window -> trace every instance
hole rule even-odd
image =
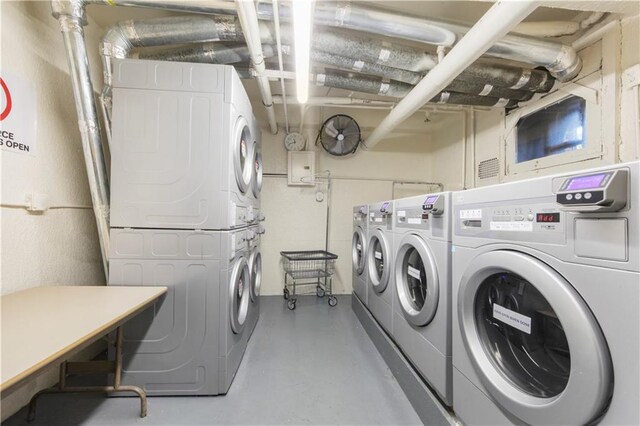
[[[516,162],[518,163],[563,153],[584,148],[586,144],[585,117],[586,101],[580,97],[572,96],[523,117],[517,122],[516,145]]]

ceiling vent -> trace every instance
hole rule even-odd
[[[479,162],[478,167],[478,178],[483,179],[496,178],[499,174],[499,162],[498,158],[493,158],[489,159]]]

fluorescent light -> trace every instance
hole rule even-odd
[[[313,0],[292,0],[293,20],[295,57],[296,77],[296,92],[298,103],[307,103],[309,94],[310,49],[311,39],[311,33],[313,24],[312,20]]]

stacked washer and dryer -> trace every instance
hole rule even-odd
[[[261,275],[259,237],[262,232],[259,195],[262,179],[260,134],[248,97],[234,68],[230,66],[132,60],[114,61],[112,136],[111,145],[111,239],[109,285],[161,285],[170,288],[164,299],[128,323],[125,329],[123,383],[140,386],[150,395],[213,395],[226,393],[240,364],[250,335],[259,315],[258,297]]]

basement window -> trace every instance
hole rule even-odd
[[[586,99],[576,96],[571,96],[521,118],[516,125],[516,162],[519,163],[586,148],[586,126],[585,122],[586,110]]]

